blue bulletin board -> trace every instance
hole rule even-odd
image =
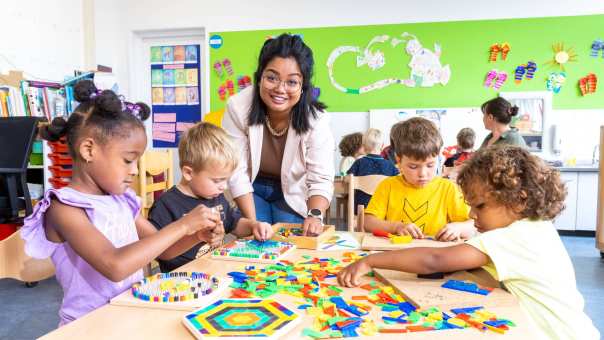
[[[181,133],[201,119],[200,45],[174,45],[172,46],[151,46],[150,57],[151,86],[152,96],[152,131],[153,147],[177,147]]]

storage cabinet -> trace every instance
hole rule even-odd
[[[577,209],[577,192],[578,172],[561,172],[561,179],[565,184],[567,188],[567,196],[565,200],[565,207],[561,214],[555,219],[554,224],[558,230],[575,230]]]
[[[598,179],[598,172],[580,172],[578,177],[577,196],[577,209],[576,230],[584,230],[595,231],[596,227],[597,213],[597,201]]]
[[[561,178],[567,187],[567,196],[565,202],[565,208],[561,214],[555,219],[554,224],[558,230],[581,231],[594,231],[596,227],[597,196],[598,184],[598,171],[561,171]]]

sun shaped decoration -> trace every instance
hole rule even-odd
[[[563,65],[569,62],[577,62],[577,55],[574,51],[572,47],[570,48],[565,48],[563,43],[556,43],[552,45],[554,53],[554,59],[545,63],[547,64],[551,64],[559,66],[561,70],[565,70]]]

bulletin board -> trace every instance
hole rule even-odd
[[[604,79],[604,49],[591,50],[596,39],[604,36],[604,15],[579,16],[496,20],[461,21],[360,26],[224,32],[211,33],[209,53],[210,71],[210,111],[223,110],[229,97],[239,91],[238,80],[246,76],[253,78],[260,49],[266,39],[284,33],[299,34],[313,50],[315,61],[314,85],[320,89],[320,100],[327,104],[329,112],[354,112],[405,107],[420,108],[433,108],[478,107],[481,103],[498,95],[499,91],[546,91],[549,74],[563,71],[554,61],[555,49],[563,49],[576,59],[563,65],[566,79],[560,91],[554,95],[553,107],[557,109],[579,109],[600,108],[604,106],[604,90],[582,96],[579,81],[590,73]],[[485,79],[491,70],[507,73],[507,79],[497,89],[492,85],[485,88]],[[519,83],[515,82],[515,69],[520,65],[526,65],[531,60],[536,66],[530,79],[525,74]],[[490,49],[493,44],[501,45],[507,42],[510,48],[504,61],[500,52],[494,61],[490,61]],[[228,92],[229,80],[234,84]]]
[[[151,76],[152,110],[152,133],[153,147],[177,147],[181,133],[201,119],[200,54],[200,45],[173,45],[171,46],[151,46],[151,52],[150,68]]]

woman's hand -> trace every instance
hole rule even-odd
[[[304,220],[303,225],[303,235],[308,236],[316,236],[323,232],[323,225],[320,219],[313,217],[308,217]]]
[[[186,231],[186,235],[192,235],[199,231],[208,229],[212,230],[219,224],[221,224],[220,214],[201,204],[192,210],[187,214],[180,218],[179,221],[185,227]]]
[[[349,265],[340,271],[337,276],[338,282],[341,286],[348,287],[355,287],[360,285],[360,278],[365,274],[372,270],[371,266],[368,264],[367,257],[366,257]]]
[[[425,237],[424,236],[421,230],[413,223],[406,224],[402,222],[398,222],[395,226],[395,234],[402,235],[409,235],[416,239],[422,239]]]
[[[252,232],[257,241],[264,241],[268,240],[273,236],[274,232],[270,224],[263,222],[255,221],[253,225],[252,226]]]

